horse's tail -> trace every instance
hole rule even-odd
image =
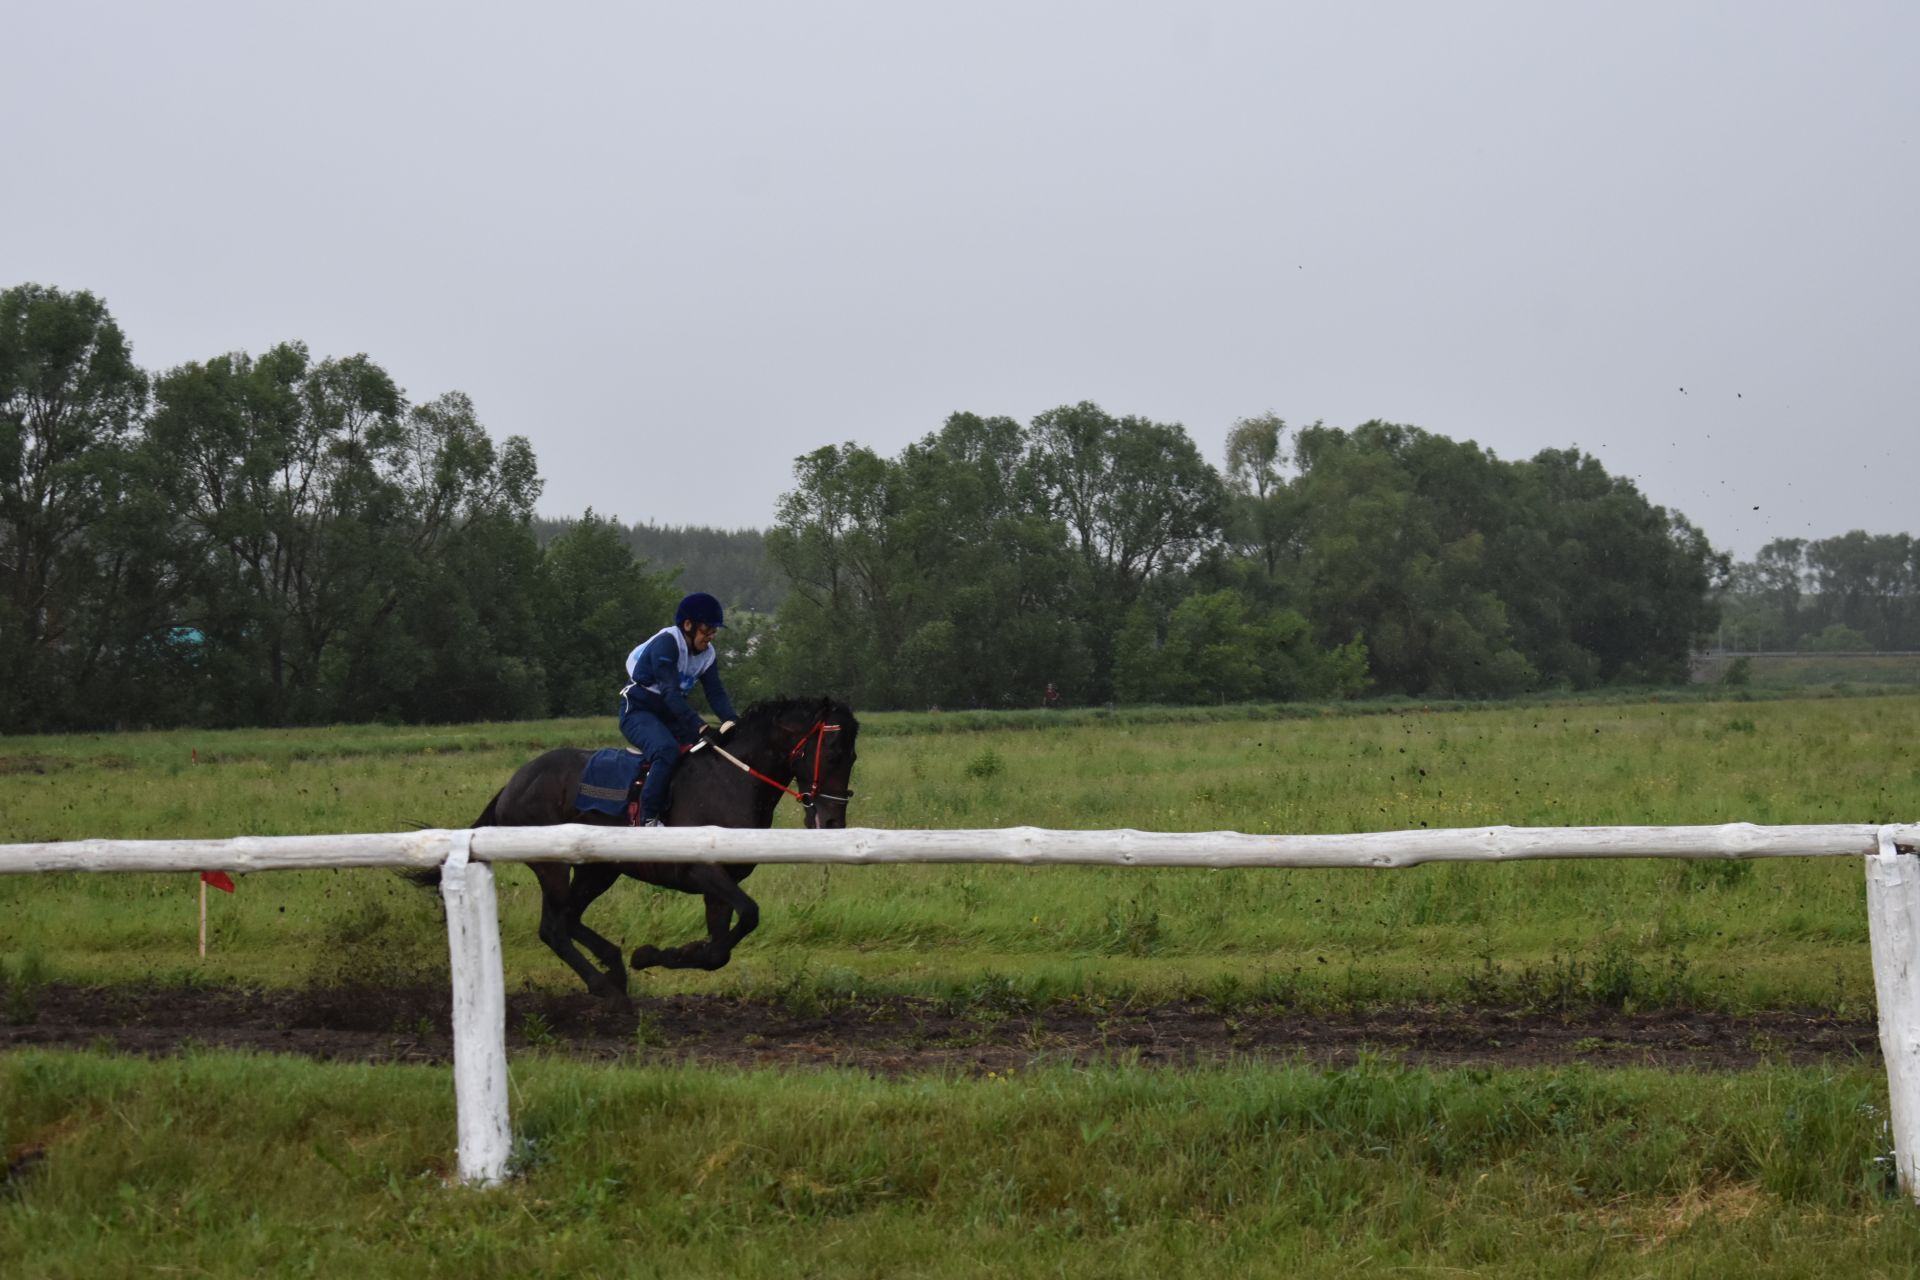
[[[402,876],[421,888],[430,889],[437,889],[441,882],[441,871],[439,866],[426,869],[402,872]],[[503,791],[496,793],[488,802],[479,818],[471,824],[472,829],[497,825],[497,806]]]
[[[497,805],[504,792],[504,787],[501,791],[497,791],[487,804],[479,817],[471,826],[475,828],[498,825],[497,812]]]

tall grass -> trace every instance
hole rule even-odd
[[[1794,859],[1747,863],[1625,861],[1435,866],[1396,872],[977,867],[763,867],[748,884],[763,903],[763,925],[721,974],[654,974],[641,981],[650,992],[768,987],[807,974],[903,992],[940,991],[989,971],[1048,990],[1096,987],[1172,995],[1232,981],[1305,999],[1374,1002],[1536,990],[1549,976],[1613,965],[1615,1001],[1866,1008],[1872,1000],[1860,869],[1851,860]],[[1004,826],[1321,833],[1448,826],[1912,820],[1920,785],[1912,732],[1920,697],[1837,700],[1574,702],[1367,714],[1227,712],[1019,715],[958,732],[925,716],[864,717],[854,822],[881,827]],[[555,743],[606,740],[609,725],[579,721],[533,724],[0,739],[0,841],[351,831],[468,823],[519,762]],[[0,953],[31,957],[54,980],[206,979],[298,984],[419,938],[437,947],[436,903],[384,872],[256,875],[214,906],[213,956],[193,959],[192,876],[0,876]],[[627,945],[690,938],[702,928],[694,901],[625,883],[592,909],[596,928]],[[567,989],[575,980],[534,939],[537,902],[530,875],[508,869],[501,884],[510,980]]]
[[[12,1275],[560,1275],[1344,1275],[1401,1270],[1506,1275],[1911,1274],[1920,1263],[1920,1216],[1888,1196],[1878,1072],[1771,1069],[1711,1079],[1644,1072],[1428,1072],[1375,1060],[1345,1071],[1016,1071],[969,1078],[587,1066],[533,1057],[515,1065],[519,1179],[489,1193],[445,1189],[452,1114],[444,1073],[414,1068],[328,1066],[274,1058],[197,1055],[155,1064],[95,1055],[22,1052],[0,1058],[0,1144],[18,1170],[0,1183],[0,1273]]]

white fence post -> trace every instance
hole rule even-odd
[[[504,980],[493,871],[485,863],[470,861],[471,830],[452,832],[451,851],[442,868],[441,890],[447,915],[452,993],[453,1069],[456,1093],[459,1174],[462,1182],[487,1186],[504,1180],[511,1148],[505,1028]]]
[[[1920,972],[1916,972],[1920,943],[1920,857],[1897,851],[1891,830],[1881,829],[1878,852],[1866,858],[1870,939],[1878,1012],[1879,1035],[1888,1079],[1891,1133],[1900,1189],[1920,1202]]]

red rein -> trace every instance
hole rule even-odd
[[[838,731],[841,726],[827,723],[824,719],[819,721],[802,736],[790,753],[789,758],[790,763],[797,759],[810,740],[816,743],[812,786],[804,793],[782,783],[736,759],[737,763],[751,776],[793,797],[806,807],[811,808],[819,792],[819,780],[822,758],[824,754],[824,736],[827,732]]]

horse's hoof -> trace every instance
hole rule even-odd
[[[650,945],[643,945],[634,950],[629,965],[629,970],[639,970],[647,968],[659,963],[661,953],[654,947]]]
[[[627,992],[624,980],[617,980],[607,975],[595,980],[589,984],[589,995],[602,1000],[621,1000],[626,998]]]

